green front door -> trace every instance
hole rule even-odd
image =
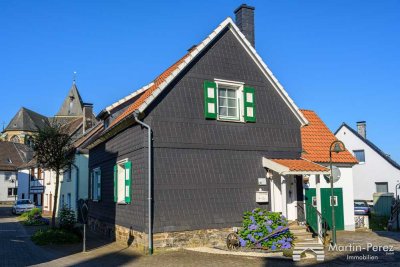
[[[306,220],[307,224],[311,227],[314,232],[318,232],[317,223],[318,225],[318,220],[316,208],[317,208],[316,203],[316,189],[314,188],[306,188],[305,191],[306,212]]]
[[[335,214],[336,230],[344,230],[344,220],[343,199],[343,195],[342,188],[334,188],[335,204]],[[321,203],[322,215],[327,221],[330,229],[332,229],[332,211],[330,202],[331,194],[331,189],[329,188],[322,188],[321,191]]]

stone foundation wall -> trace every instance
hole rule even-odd
[[[155,250],[159,249],[206,246],[212,247],[219,246],[226,246],[226,238],[228,234],[233,232],[233,228],[222,228],[220,229],[205,229],[188,231],[155,233],[153,235],[153,246]],[[89,227],[91,230],[101,234],[106,237],[110,238],[110,241],[115,241],[134,247],[142,249],[146,254],[148,243],[148,237],[146,233],[140,232],[117,225],[113,225],[108,223],[105,223],[93,218],[89,218]]]

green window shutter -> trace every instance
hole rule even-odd
[[[97,170],[98,175],[97,180],[97,200],[101,200],[101,170],[99,170],[101,169]]]
[[[215,82],[208,81],[204,81],[204,110],[205,118],[210,119],[216,119],[217,117],[217,87]]]
[[[244,89],[243,94],[244,92],[244,118],[246,122],[256,122],[255,97],[255,91],[253,87],[249,87],[245,86]]]
[[[131,183],[132,163],[133,162],[129,161],[125,163],[125,201],[127,204],[131,203]]]
[[[118,165],[115,165],[114,168],[114,202],[118,202]]]
[[[92,170],[90,173],[90,181],[89,194],[89,198],[93,200],[94,199],[93,194],[93,190],[94,184],[93,186],[94,181],[94,177],[93,179],[94,175]]]

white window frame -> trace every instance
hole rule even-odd
[[[355,149],[354,151],[353,149],[354,158],[355,156],[358,161],[358,158],[356,156],[356,152],[363,152],[364,160],[365,161],[359,161],[359,164],[364,164],[366,160],[366,154],[364,149]]]
[[[388,193],[389,191],[389,183],[387,182],[375,182],[375,189],[376,193]],[[381,186],[386,186],[386,192],[380,191],[382,192],[378,192],[378,185]]]
[[[7,191],[7,194],[8,198],[14,197],[18,195],[18,192],[16,192],[18,188],[16,187],[9,187]],[[11,189],[12,194],[10,195],[8,194],[8,190]]]
[[[218,79],[213,79],[216,84],[216,99],[217,103],[216,107],[217,115],[217,120],[223,121],[236,122],[245,122],[244,117],[244,93],[243,95],[244,87],[244,83],[242,82],[224,80]],[[220,86],[221,88],[232,89],[237,90],[236,94],[238,102],[238,117],[221,116],[219,110],[220,106],[219,105],[219,90]]]
[[[128,161],[127,157],[126,159],[121,160],[116,163],[117,167],[117,204],[121,204],[123,205],[127,204],[125,200],[126,193],[125,190],[125,182],[126,172],[125,163],[129,162]],[[124,175],[121,175],[120,177],[120,173]]]
[[[98,188],[98,179],[102,180],[101,179],[101,171],[100,167],[96,167],[98,168],[94,168],[92,172],[93,172],[93,177],[91,186],[92,190],[92,200],[96,202],[100,200],[101,196],[101,188]]]
[[[332,208],[332,203],[334,203],[334,206],[337,207],[338,205],[338,197],[334,195],[332,200],[332,196],[329,196],[330,201],[330,205]],[[334,202],[332,202],[333,199]]]

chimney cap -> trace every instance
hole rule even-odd
[[[83,103],[83,106],[86,107],[91,107],[94,105],[91,103]]]
[[[357,124],[363,124],[364,123],[365,125],[366,121],[358,121]]]
[[[241,5],[233,11],[235,12],[233,13],[237,13],[240,9],[244,8],[248,9],[255,10],[255,7],[247,5],[248,4],[243,4]]]

